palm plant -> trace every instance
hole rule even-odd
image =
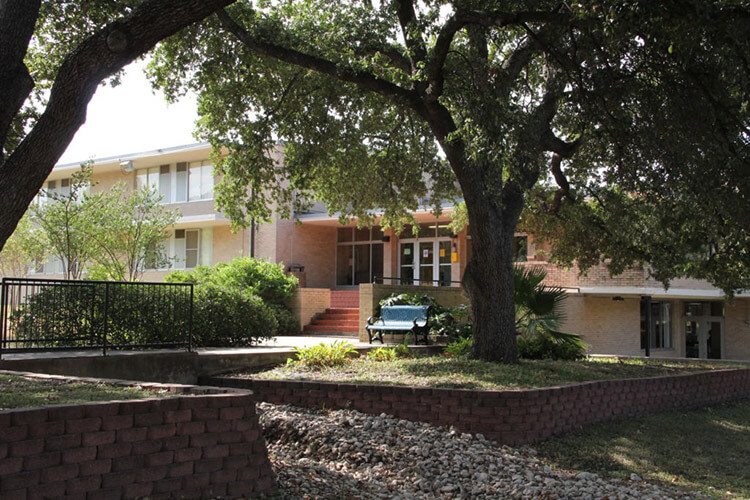
[[[585,344],[579,335],[561,332],[560,329],[566,318],[563,306],[566,295],[565,290],[559,287],[547,286],[542,283],[548,273],[540,266],[531,267],[515,266],[513,275],[514,281],[514,298],[516,306],[516,330],[518,334],[528,338],[532,338],[538,335],[549,341],[560,344],[569,344],[581,349],[585,349]]]

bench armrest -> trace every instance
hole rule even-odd
[[[368,316],[367,323],[369,325],[373,325],[375,321],[376,317],[374,316],[370,316],[369,318]]]

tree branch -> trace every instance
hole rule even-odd
[[[411,70],[414,75],[419,71],[419,63],[426,61],[426,50],[424,42],[420,37],[413,36],[412,30],[416,30],[418,23],[412,0],[398,0],[398,17],[407,48],[411,51],[411,55],[410,59],[411,63]]]
[[[4,148],[10,128],[14,118],[34,87],[34,83],[24,62],[24,58],[37,20],[40,6],[40,0],[1,0],[0,5],[0,89],[2,89],[2,99],[0,99],[0,167],[3,163],[4,157]]]
[[[132,13],[109,24],[79,44],[64,60],[57,74],[46,109],[30,132],[0,167],[0,214],[0,250],[12,232],[78,129],[85,121],[87,105],[100,82],[151,49],[160,40],[230,4],[234,0],[148,0],[135,8]]]
[[[368,72],[340,66],[329,60],[261,40],[254,36],[230,17],[226,11],[222,10],[217,13],[223,27],[231,33],[247,48],[258,54],[334,77],[340,81],[356,84],[360,87],[414,106],[420,103],[416,94],[384,79],[379,78]]]

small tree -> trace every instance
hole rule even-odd
[[[73,174],[69,193],[61,194],[43,190],[44,202],[33,206],[31,210],[32,220],[41,230],[48,253],[60,259],[63,264],[63,273],[66,279],[81,279],[86,264],[91,258],[95,250],[95,246],[91,236],[98,229],[100,220],[95,218],[87,191],[90,185],[91,165],[82,165],[81,170]]]
[[[28,213],[20,221],[11,237],[9,238],[0,254],[0,276],[7,276],[20,277],[24,276],[28,273],[29,268],[44,257],[44,246],[41,239],[39,230],[35,228]]]
[[[162,243],[168,238],[167,227],[175,223],[179,215],[179,211],[166,208],[161,202],[161,197],[156,191],[146,187],[134,192],[128,191],[123,184],[118,184],[109,191],[97,194],[91,197],[91,214],[100,223],[91,235],[97,250],[93,255],[93,260],[96,264],[97,277],[110,279],[135,281],[141,278],[146,268],[156,268],[165,267],[170,261]]]

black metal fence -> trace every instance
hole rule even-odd
[[[111,349],[154,348],[172,348],[183,347],[190,350],[193,318],[193,285],[188,283],[125,282],[21,278],[3,278],[0,287],[0,353],[64,350],[101,349],[104,355]]]

